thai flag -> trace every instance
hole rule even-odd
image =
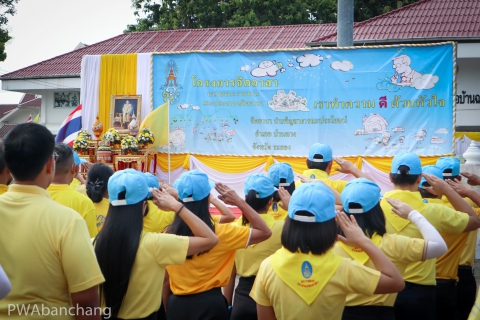
[[[30,123],[34,121],[33,120],[31,115],[31,113],[27,119],[26,118],[26,123]]]
[[[77,136],[79,131],[82,129],[81,116],[82,105],[79,105],[74,111],[70,113],[68,117],[63,122],[59,130],[55,140],[57,142],[61,142],[65,143],[69,145],[73,145],[73,141]]]

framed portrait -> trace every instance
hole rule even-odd
[[[140,126],[141,106],[141,95],[112,95],[111,99],[110,116],[110,127],[115,129],[121,133],[128,133],[129,128],[130,124]]]

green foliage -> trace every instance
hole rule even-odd
[[[11,38],[8,33],[8,30],[4,27],[8,22],[8,16],[16,14],[15,5],[19,0],[0,0],[0,61],[4,61],[7,56],[5,50],[5,45]]]
[[[127,26],[127,31],[166,30],[178,29],[228,27],[239,27],[258,26],[304,24],[335,23],[337,14],[337,0],[202,0],[131,0],[137,19],[137,24]],[[361,21],[390,11],[419,0],[355,0],[355,7],[354,11],[355,21]]]

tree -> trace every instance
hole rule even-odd
[[[5,27],[8,22],[8,15],[14,15],[16,12],[14,5],[19,2],[16,0],[0,0],[0,61],[4,61],[7,56],[5,50],[5,45],[11,38],[8,33],[8,31]]]
[[[127,26],[127,31],[166,30],[177,29],[225,27],[240,27],[278,25],[332,23],[336,22],[337,10],[337,0],[292,0],[288,1],[280,0],[180,0],[131,0],[137,17],[137,24]],[[354,17],[357,22],[388,12],[419,0],[355,0]]]

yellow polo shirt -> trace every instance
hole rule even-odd
[[[70,183],[70,187],[73,189],[75,189],[82,185],[80,181],[81,180],[76,179],[78,178],[73,178],[72,182]]]
[[[279,201],[279,203],[273,203],[270,207],[267,213],[273,216],[275,220],[279,220],[281,221],[285,220],[288,215],[288,211],[283,210],[279,204],[282,201]]]
[[[270,238],[257,244],[251,245],[246,248],[237,250],[235,256],[236,273],[243,277],[250,277],[256,275],[262,261],[274,253],[282,247],[281,240],[281,236],[284,224],[284,221],[275,221],[273,217],[267,213],[265,214],[260,214],[260,218],[261,216],[273,232]],[[240,221],[240,226],[241,224],[241,218]]]
[[[83,291],[104,282],[90,239],[85,223],[77,212],[53,201],[47,191],[36,186],[12,184],[5,194],[0,197],[0,263],[5,271],[12,285],[12,290],[6,298],[0,301],[0,319],[46,319],[40,314],[18,315],[18,310],[12,311],[8,317],[8,305],[13,304],[23,305],[31,310],[36,307],[41,311],[43,306],[50,310],[71,307],[70,294]],[[75,317],[63,314],[53,317],[56,319],[73,319]]]
[[[250,228],[246,227],[240,227],[229,224],[215,224],[215,233],[219,240],[218,244],[209,251],[198,255],[194,255],[191,259],[187,259],[183,265],[179,266],[168,266],[167,269],[170,279],[170,288],[175,295],[185,295],[204,292],[213,288],[226,286],[231,275],[236,250],[246,247],[251,234]]]
[[[84,184],[80,184],[78,187],[74,188],[71,189],[75,189],[75,190],[83,195],[88,197],[86,190],[86,185]]]
[[[477,237],[478,229],[473,231],[469,232],[465,246],[463,250],[459,261],[459,265],[464,266],[473,266],[473,265],[475,258],[475,252]],[[480,208],[472,201],[468,198],[464,199],[470,204],[478,216],[480,216]]]
[[[307,178],[317,179],[321,180],[326,184],[340,193],[342,192],[348,182],[349,181],[339,180],[335,180],[329,179],[329,176],[325,171],[317,169],[308,169],[303,172],[303,176]],[[300,184],[302,184],[301,180],[298,180],[295,184],[297,188]]]
[[[161,210],[154,204],[152,200],[148,200],[148,214],[144,217],[143,222],[143,230],[146,232],[153,232],[162,233],[166,227],[172,223],[175,217],[175,212],[169,212]]]
[[[94,208],[95,206],[96,218],[96,226],[99,233],[104,224],[110,205],[109,200],[105,198],[101,198],[103,199],[98,203],[93,202]]]
[[[458,281],[458,268],[459,262],[462,252],[465,247],[467,239],[470,233],[461,233],[439,232],[447,245],[448,250],[445,254],[440,257],[436,258],[436,279],[454,279]],[[428,203],[433,203],[437,204],[444,205],[449,208],[454,209],[448,200],[428,198]]]
[[[126,319],[133,319],[144,318],[154,312],[159,310],[161,304],[163,284],[166,266],[171,265],[179,265],[183,264],[187,255],[189,244],[189,238],[185,237],[168,234],[152,233],[144,233],[142,236],[131,273],[128,288],[117,318]],[[104,307],[104,302],[101,306]]]
[[[95,208],[92,201],[87,197],[72,189],[69,185],[65,184],[51,184],[47,189],[51,196],[53,200],[74,210],[80,214],[85,221],[91,238],[93,238],[98,234],[96,223],[96,217]]]
[[[8,186],[3,184],[0,184],[0,195],[6,193],[8,190]]]
[[[385,234],[377,247],[393,262],[399,272],[403,275],[407,267],[411,262],[422,261],[425,247],[425,240],[421,239],[407,237],[394,234]],[[347,295],[346,306],[388,306],[393,307],[397,294],[398,293],[388,294],[377,294],[369,297],[359,294],[352,293]],[[353,259],[337,242],[332,251],[339,256],[351,259]],[[374,269],[376,268],[373,263],[369,258],[364,266]]]
[[[393,198],[401,200],[411,205],[415,209],[419,209],[417,204],[421,204],[422,210],[418,211],[440,232],[462,233],[468,224],[469,218],[468,214],[451,209],[443,205],[424,202],[419,192],[413,192],[402,190],[394,190],[386,193],[381,201],[381,206],[386,217],[386,227],[387,233],[394,234],[398,234],[413,238],[423,238],[417,227],[409,221],[405,221],[405,226],[400,231],[396,230],[389,219],[402,219],[392,212],[392,208],[385,199],[389,198]],[[404,275],[404,280],[410,282],[422,285],[436,285],[435,275],[436,277],[435,267],[436,259],[430,259],[422,262],[413,262],[407,268]]]
[[[262,262],[250,295],[257,304],[264,306],[273,306],[277,320],[304,319],[327,319],[332,320],[341,319],[346,299],[348,293],[356,293],[369,296],[373,294],[378,284],[380,277],[380,272],[366,267],[354,261],[344,258],[336,271],[310,306],[278,276],[273,269],[269,257]]]

